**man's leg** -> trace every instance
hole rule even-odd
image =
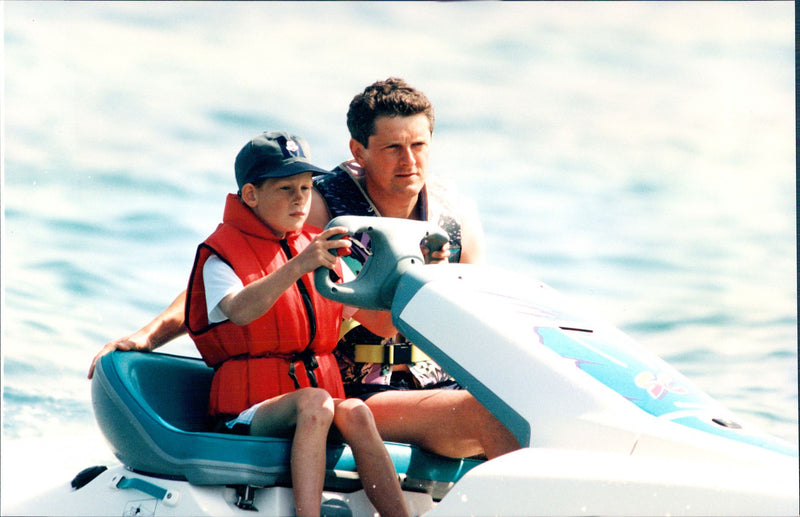
[[[466,390],[437,390],[424,390],[388,391],[374,394],[366,400],[367,406],[371,409],[379,432],[384,440],[414,444],[438,454],[450,457],[467,457],[484,454],[490,459],[520,448],[516,438]]]

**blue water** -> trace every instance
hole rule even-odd
[[[792,442],[797,442],[797,297],[795,239],[794,58],[793,3],[313,3],[64,3],[4,2],[3,200],[4,222],[2,268],[3,440],[82,434],[95,429],[86,374],[92,358],[104,343],[138,328],[167,305],[185,286],[196,244],[216,227],[225,193],[234,189],[232,163],[240,145],[262,129],[286,129],[307,136],[319,165],[332,166],[348,157],[345,111],[352,96],[374,80],[398,74],[427,93],[437,108],[431,170],[476,200],[486,230],[490,262],[541,279],[587,305],[657,353],[743,419]],[[195,355],[192,344],[185,337],[164,350]]]

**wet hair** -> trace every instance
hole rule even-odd
[[[424,94],[406,83],[403,79],[391,77],[383,81],[378,81],[367,87],[364,91],[353,98],[350,104],[347,115],[347,124],[351,137],[367,148],[369,136],[375,133],[375,120],[382,116],[395,117],[399,116],[403,117],[424,114],[429,122],[431,133],[434,127],[434,113],[432,104]]]

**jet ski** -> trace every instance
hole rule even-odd
[[[335,284],[326,269],[316,271],[316,285],[322,295],[357,307],[391,311],[396,327],[489,409],[517,438],[522,448],[494,459],[441,457],[409,444],[386,443],[412,514],[431,516],[490,515],[790,515],[799,513],[798,448],[766,433],[737,417],[665,362],[614,327],[596,319],[543,282],[493,267],[460,264],[426,265],[419,249],[420,241],[446,243],[446,235],[426,223],[388,218],[343,216],[328,225],[346,227],[349,236],[368,235],[371,254],[354,281]],[[68,482],[10,509],[13,515],[294,516],[289,465],[289,439],[215,434],[206,415],[212,370],[198,359],[159,353],[112,352],[99,360],[92,384],[92,401],[97,423],[119,463],[87,467]],[[329,443],[322,514],[334,516],[370,516],[376,513],[365,495],[348,445]]]

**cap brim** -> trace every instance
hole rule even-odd
[[[307,172],[327,174],[329,171],[303,161],[298,161],[284,165],[280,169],[276,169],[257,175],[248,182],[252,182],[269,178],[284,178]]]

